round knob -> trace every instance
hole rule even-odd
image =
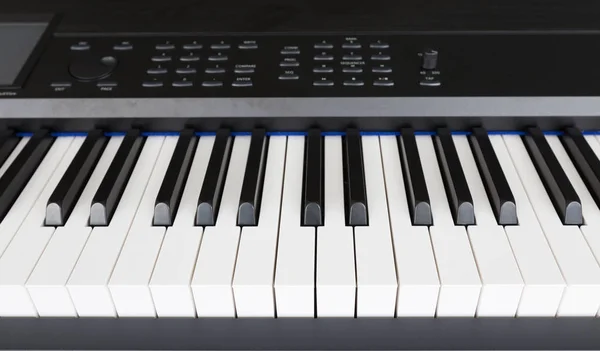
[[[72,62],[69,68],[70,74],[75,78],[81,81],[90,81],[102,79],[111,74],[117,65],[117,59],[111,56],[107,56],[102,58],[92,57],[78,58],[76,61]]]
[[[434,50],[426,50],[423,54],[423,59],[422,68],[426,70],[431,70],[436,69],[437,65],[438,57],[438,52]]]

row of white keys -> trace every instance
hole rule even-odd
[[[148,137],[113,217],[108,227],[97,227],[93,229],[67,284],[68,289],[76,309],[80,317],[116,317],[117,313],[108,287],[109,281],[143,195],[163,144],[164,137]]]
[[[269,142],[264,180],[263,192],[261,200],[259,221],[257,226],[251,227],[247,226],[242,228],[237,260],[233,282],[233,289],[237,313],[237,317],[275,317],[275,310],[273,284],[278,235],[280,209],[286,152],[287,136],[271,136]]]
[[[362,143],[363,159],[368,208],[368,226],[354,228],[355,238],[357,285],[357,317],[393,317],[395,313],[396,300],[398,287],[397,282],[391,232],[390,229],[381,154],[378,136],[362,136]]]
[[[469,240],[465,228],[461,226],[455,226],[449,207],[432,139],[430,136],[417,136],[416,139],[432,208],[433,224],[430,228],[430,233],[441,285],[436,313],[438,317],[455,316],[474,317],[476,312],[481,288],[481,282]]]
[[[177,214],[173,226],[168,228],[158,257],[150,283],[150,289],[158,317],[196,317],[196,310],[190,285],[203,235],[203,227],[195,226],[194,222],[198,198],[202,187],[213,145],[215,140],[215,136],[202,136],[199,140]]]
[[[166,228],[152,225],[152,220],[156,198],[167,170],[178,140],[178,136],[166,136],[143,195],[129,232],[125,240],[108,285],[118,317],[156,317],[156,312],[150,291],[149,284],[155,264],[164,236]]]
[[[280,220],[280,227],[274,287],[277,311],[277,317],[315,317],[315,228],[301,226],[300,217],[302,200],[302,189],[305,136],[289,136],[288,138]],[[326,146],[329,137],[325,137]]]
[[[505,229],[524,282],[524,287],[516,317],[548,317],[555,316],[561,300],[565,284],[552,252],[540,227],[526,192],[501,135],[491,135],[489,138],[517,204],[517,213],[519,220],[519,224],[515,226],[506,226]]]
[[[234,142],[216,225],[205,229],[197,260],[192,282],[192,289],[198,317],[235,317],[235,304],[231,285],[233,280],[240,235],[240,229],[237,225],[237,213],[250,144],[251,136],[236,136]]]
[[[498,225],[472,153],[467,136],[461,135],[454,135],[453,139],[472,197],[475,211],[476,225],[468,226],[467,231],[482,282],[482,288],[476,313],[476,317],[512,317],[516,315],[524,284],[522,279],[509,242],[503,227]]]
[[[38,260],[54,231],[55,227],[44,227],[45,207],[50,196],[82,144],[85,137],[68,137],[58,139],[54,142],[60,146],[52,147],[57,150],[64,144],[64,148],[57,157],[56,168],[44,175],[48,181],[41,192],[37,193],[37,199],[29,211],[23,222],[0,258],[0,316],[27,316],[34,317],[38,316],[25,285]]]
[[[26,285],[40,317],[76,317],[77,313],[73,305],[69,294],[66,288],[66,284],[73,269],[87,241],[92,229],[88,224],[91,202],[115,155],[124,137],[112,137],[108,143],[78,201],[64,227],[57,228],[40,258]]]
[[[325,200],[324,225],[317,228],[316,247],[316,291],[317,317],[354,317],[356,300],[356,283],[355,260],[354,237],[352,227],[346,226],[345,218],[344,187],[342,144],[341,136],[325,136],[324,143],[324,194]]]
[[[405,188],[397,138],[393,136],[380,136],[381,152],[383,164],[391,230],[392,231],[398,281],[398,294],[396,312],[397,317],[431,317],[435,316],[440,284],[428,229],[426,226],[412,226]]]
[[[503,137],[522,182],[530,199],[539,222],[557,261],[567,285],[562,298],[557,314],[559,316],[595,316],[600,306],[600,269],[578,226],[564,226],[560,220],[527,152],[522,140],[517,136],[505,136]]]

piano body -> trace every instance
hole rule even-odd
[[[0,349],[599,349],[600,345],[600,73],[599,6],[596,2],[534,1],[473,2],[465,1],[274,2],[146,1],[143,9],[138,2],[25,0],[0,4]]]

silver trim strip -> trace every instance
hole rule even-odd
[[[333,117],[394,116],[404,117],[427,116],[437,117],[470,116],[474,117],[525,116],[600,116],[600,97],[378,97],[365,97],[361,98],[156,98],[56,99],[0,99],[0,118],[74,118],[97,117],[112,118],[135,117],[155,118],[164,117]]]

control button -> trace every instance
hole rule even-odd
[[[394,82],[390,80],[375,80],[373,83],[374,87],[375,86],[389,87],[394,86]]]
[[[431,70],[436,69],[437,65],[438,57],[438,52],[434,50],[426,50],[422,55],[423,60],[422,64],[422,68],[426,70]]]
[[[174,81],[172,84],[173,87],[191,87],[193,86],[193,82],[191,81]]]
[[[392,68],[387,66],[381,66],[377,67],[373,67],[372,70],[373,73],[390,73],[392,72]]]
[[[333,67],[329,67],[325,66],[327,67],[314,67],[313,69],[313,73],[333,73],[334,71]]]
[[[103,88],[104,87],[117,87],[118,85],[118,83],[113,81],[102,81],[97,83],[97,87]]]
[[[142,86],[148,88],[152,88],[163,87],[163,82],[159,81],[148,81],[142,83]]]
[[[371,59],[375,61],[388,61],[392,58],[388,55],[382,54],[371,55]]]
[[[184,56],[180,57],[180,61],[183,62],[196,62],[200,60],[200,58],[199,56],[191,55],[187,55],[189,56]]]
[[[300,50],[298,49],[283,49],[282,51],[281,49],[281,54],[284,55],[296,55],[300,54]]]
[[[300,65],[300,63],[298,61],[294,60],[292,61],[283,61],[280,63],[280,67],[299,67]]]
[[[333,49],[333,44],[324,42],[320,43],[318,43],[314,44],[314,48],[317,49]]]
[[[385,49],[389,48],[389,44],[388,43],[377,41],[379,42],[373,43],[371,43],[370,46],[371,49]]]
[[[242,81],[234,81],[232,84],[233,87],[251,87],[253,86],[253,82],[249,80],[246,80]]]
[[[343,70],[344,73],[363,73],[363,69],[360,67],[344,67]]]
[[[286,73],[279,76],[279,80],[298,80],[299,78],[298,74]]]
[[[226,50],[231,48],[231,45],[229,44],[219,43],[221,44],[213,44],[209,47],[214,50]]]
[[[133,50],[133,45],[129,43],[122,43],[114,46],[113,49],[116,51],[128,51]]]
[[[168,73],[168,72],[167,68],[151,68],[147,70],[147,73],[153,75],[160,75]]]
[[[238,48],[242,50],[251,50],[258,49],[258,44],[256,43],[242,43],[238,45]]]
[[[335,85],[333,84],[335,83],[331,80],[320,80],[312,82],[314,83],[312,84],[317,87],[327,87]]]
[[[253,67],[236,67],[234,70],[235,73],[242,74],[251,74],[255,72],[255,68]]]
[[[355,86],[353,87],[359,86],[363,86],[364,84],[364,82],[360,80],[347,80],[343,82],[344,87],[345,86]]]
[[[219,81],[204,81],[202,84],[202,86],[207,87],[221,87],[223,86],[223,82]]]
[[[166,51],[167,50],[173,50],[175,49],[175,45],[171,44],[157,44],[155,47],[156,50]]]
[[[222,74],[226,72],[226,69],[224,68],[214,67],[210,67],[205,69],[205,73],[210,74]]]
[[[91,46],[86,42],[82,42],[73,45],[69,48],[73,51],[85,51],[90,50]]]
[[[151,61],[156,62],[168,62],[172,60],[172,57],[168,56],[155,56],[151,58]]]
[[[317,61],[333,61],[334,59],[333,55],[325,54],[321,54],[314,56],[314,60]]]
[[[342,46],[343,49],[358,49],[362,48],[362,45],[359,43],[343,43]]]
[[[117,64],[117,59],[111,56],[107,56],[100,59],[89,57],[85,59],[80,59],[73,62],[69,67],[70,74],[75,78],[82,81],[89,81],[102,79],[110,75],[113,71]]]
[[[213,56],[209,56],[208,60],[210,61],[217,62],[227,61],[228,60],[228,56],[224,55],[211,55]]]
[[[203,47],[203,45],[198,43],[187,43],[189,44],[184,44],[183,47],[184,50],[201,50]]]
[[[197,72],[195,68],[191,68],[187,67],[189,68],[177,68],[176,71],[177,74],[195,74]]]
[[[342,59],[345,61],[358,61],[362,60],[362,56],[358,55],[344,55]]]
[[[424,79],[419,82],[420,86],[429,87],[436,87],[441,86],[441,81],[440,81],[437,79]]]
[[[72,86],[72,83],[70,82],[53,82],[52,84],[51,82],[51,87],[56,88],[67,88]]]

